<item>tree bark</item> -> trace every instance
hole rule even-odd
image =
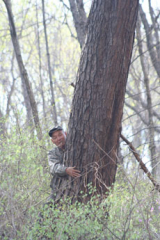
[[[42,136],[40,125],[39,118],[38,114],[37,105],[34,98],[33,92],[31,86],[29,82],[28,75],[26,69],[25,69],[21,54],[21,52],[18,39],[17,36],[15,25],[13,17],[13,13],[12,13],[10,0],[4,0],[5,5],[7,10],[10,26],[10,31],[13,45],[15,53],[17,60],[18,65],[21,76],[22,81],[22,85],[24,83],[28,94],[34,120],[35,126],[37,130],[37,135],[40,140]]]
[[[138,7],[138,1],[126,0],[120,0],[116,1],[112,0],[105,1],[99,0],[93,0],[88,22],[88,26],[86,43],[82,52],[81,57],[74,94],[72,110],[69,122],[69,128],[67,140],[67,148],[65,165],[70,166],[75,166],[82,172],[82,177],[75,179],[70,179],[66,187],[66,181],[61,180],[57,185],[59,192],[57,199],[63,194],[70,196],[78,196],[80,190],[87,191],[87,184],[90,183],[97,188],[97,193],[105,194],[109,187],[111,187],[115,180],[117,165],[117,153],[121,128],[121,122],[123,110],[125,92],[133,44],[135,27],[136,23]]]
[[[73,19],[77,34],[77,36],[81,49],[83,45],[85,40],[86,29],[87,19],[86,14],[84,8],[83,0],[69,0],[71,12],[72,12]]]

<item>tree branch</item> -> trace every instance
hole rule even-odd
[[[121,133],[120,137],[121,137],[123,141],[125,141],[130,148],[133,154],[140,165],[141,169],[142,169],[153,184],[156,190],[158,190],[160,193],[160,184],[158,184],[154,178],[152,176],[148,169],[143,162],[139,155],[134,147],[131,142],[129,142]]]

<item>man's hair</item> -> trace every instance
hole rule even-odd
[[[52,137],[52,134],[57,131],[62,130],[64,129],[60,126],[57,126],[53,128],[49,131],[49,136]]]

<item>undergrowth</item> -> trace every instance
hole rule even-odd
[[[59,239],[63,240],[72,239],[74,240],[79,239],[94,239],[98,240],[113,239],[159,239],[160,220],[160,202],[155,200],[155,196],[158,198],[152,191],[150,186],[146,183],[133,187],[121,182],[120,184],[116,183],[114,189],[107,198],[105,196],[103,200],[98,196],[94,195],[86,204],[77,202],[73,204],[67,199],[58,205],[54,204],[50,206],[46,205],[40,209],[41,217],[34,208],[30,210],[29,219],[27,226],[30,228],[23,227],[23,233],[27,234],[25,239],[53,239],[57,240]]]
[[[72,205],[70,199],[63,200],[58,204],[54,203],[50,205],[45,204],[46,200],[50,193],[49,184],[49,175],[47,159],[47,151],[52,147],[46,140],[46,135],[41,143],[31,134],[26,130],[22,130],[17,134],[15,130],[11,134],[12,137],[1,140],[1,151],[0,202],[0,239],[11,240],[41,240],[45,239],[58,240],[72,239],[73,240],[80,239],[85,240],[94,239],[98,240],[113,239],[141,239],[160,239],[160,200],[159,193],[153,190],[152,184],[144,177],[138,174],[139,169],[138,165],[134,172],[126,173],[128,171],[119,166],[114,186],[108,197],[104,196],[95,195],[95,189],[91,189],[94,193],[90,201],[85,203],[76,202]]]

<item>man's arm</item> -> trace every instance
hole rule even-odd
[[[55,175],[62,176],[62,177],[67,175],[66,170],[67,167],[66,167],[61,163],[59,158],[55,153],[54,151],[50,151],[48,155],[48,161],[50,169],[51,174]]]
[[[76,167],[66,167],[60,162],[60,158],[57,158],[59,157],[55,154],[55,150],[54,152],[53,150],[49,152],[48,156],[48,160],[50,168],[50,172],[54,175],[57,175],[62,177],[68,175],[72,177],[80,177],[81,175],[80,176],[80,171],[76,169],[74,168]]]

